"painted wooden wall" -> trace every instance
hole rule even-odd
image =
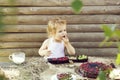
[[[84,5],[80,14],[75,14],[70,6],[72,0],[0,0],[0,11],[3,15],[2,19],[1,21],[5,24],[4,27],[4,31],[0,31],[1,32],[5,32],[4,36],[0,36],[0,56],[7,56],[12,53],[18,51],[23,51],[25,52],[27,56],[38,56],[38,50],[41,45],[42,42],[47,38],[46,29],[48,20],[49,20],[57,16],[67,20],[68,24],[67,28],[69,33],[68,34],[69,37],[72,44],[75,48],[76,50],[76,54],[85,54],[93,56],[115,56],[117,53],[117,49],[115,45],[113,45],[110,47],[105,46],[101,47],[99,47],[100,42],[104,39],[104,37],[102,29],[100,28],[101,24],[120,24],[120,0],[82,0]]]

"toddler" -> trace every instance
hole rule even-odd
[[[40,56],[44,56],[48,58],[56,58],[65,57],[65,49],[67,49],[67,53],[71,55],[74,55],[75,54],[75,50],[74,48],[69,41],[67,34],[66,25],[66,21],[64,20],[62,20],[58,18],[54,19],[53,19],[48,22],[47,32],[48,34],[48,39],[45,40],[39,50],[39,52],[38,50]]]

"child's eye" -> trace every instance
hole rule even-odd
[[[60,34],[62,31],[59,31]]]

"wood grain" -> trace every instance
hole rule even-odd
[[[99,48],[76,48],[76,55],[84,54],[90,56],[100,56],[104,57],[107,56],[105,57],[112,56],[110,57],[116,56],[118,52],[116,48],[101,48],[103,49]],[[25,52],[26,56],[32,56],[30,57],[35,56],[39,56],[38,52],[39,48],[21,48],[15,49],[16,48],[12,49],[0,49],[0,53],[1,57],[4,57],[9,55],[13,53],[14,52],[19,52],[20,51]]]
[[[0,42],[0,48],[2,49],[6,49],[9,48],[7,49],[18,48],[37,48],[41,47],[41,46],[43,42]],[[108,46],[109,45],[104,45],[100,47],[100,43],[102,42],[71,42],[72,45],[76,48],[117,48],[116,44],[114,41],[112,45]],[[109,43],[108,42],[108,44],[109,44]]]
[[[47,34],[45,33],[9,33],[7,34],[8,33],[4,34],[4,35],[0,37],[0,41],[3,42],[11,41],[14,42],[15,41],[16,43],[16,41],[21,42],[25,41],[23,42],[29,42],[27,41],[31,42],[35,41],[33,42],[37,41],[36,42],[40,41],[44,41],[47,37]],[[68,36],[70,40],[71,41],[75,42],[78,41],[76,42],[80,41],[84,42],[87,41],[85,42],[89,41],[94,41],[94,42],[98,41],[96,42],[101,41],[104,39],[104,34],[102,33],[68,33]]]
[[[23,32],[30,33],[38,33],[38,32],[42,33],[46,33],[46,29],[48,25],[47,24],[45,25],[5,25],[3,30],[0,30],[0,32],[7,32],[11,33],[9,32],[13,33],[15,32],[18,33],[25,33]],[[80,33],[83,32],[103,32],[103,30],[101,28],[102,24],[77,24],[69,25],[68,23],[67,27],[67,31],[72,33],[73,31],[73,33],[80,32]],[[120,25],[118,23],[116,28],[120,29]],[[111,26],[115,24],[105,24]]]
[[[63,15],[65,16],[59,15],[29,15],[25,16],[27,15],[22,16],[24,15],[20,15],[18,16],[7,16],[3,17],[2,23],[3,22],[5,24],[22,24],[20,25],[24,24],[22,25],[28,24],[26,25],[31,24],[29,25],[36,24],[34,25],[40,24],[38,25],[43,24],[47,24],[50,19],[57,17],[59,17],[63,19],[67,20],[68,24],[101,24],[99,23],[104,24],[108,24],[106,23],[111,24],[120,24],[120,16],[118,15]]]
[[[2,8],[1,12],[5,15],[42,15],[40,14],[45,15],[45,14],[48,15],[54,15],[52,14],[56,15],[59,14],[60,15],[64,15],[62,14],[67,15],[65,14],[71,15],[75,14],[72,8],[73,7],[2,7],[1,10]],[[95,14],[120,14],[120,7],[118,6],[83,6],[81,11],[80,14],[88,14],[86,15]]]
[[[0,5],[3,6],[11,6],[12,3],[12,6],[70,6],[70,5],[73,0],[35,0],[37,1],[31,0],[23,0],[25,1],[21,0],[16,0],[13,2],[8,1],[10,0],[0,0]],[[82,0],[84,5],[120,5],[120,1],[118,0]]]

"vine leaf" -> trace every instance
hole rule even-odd
[[[81,9],[83,6],[83,4],[81,0],[74,0],[71,4],[71,6],[73,9],[75,13],[80,13]]]

